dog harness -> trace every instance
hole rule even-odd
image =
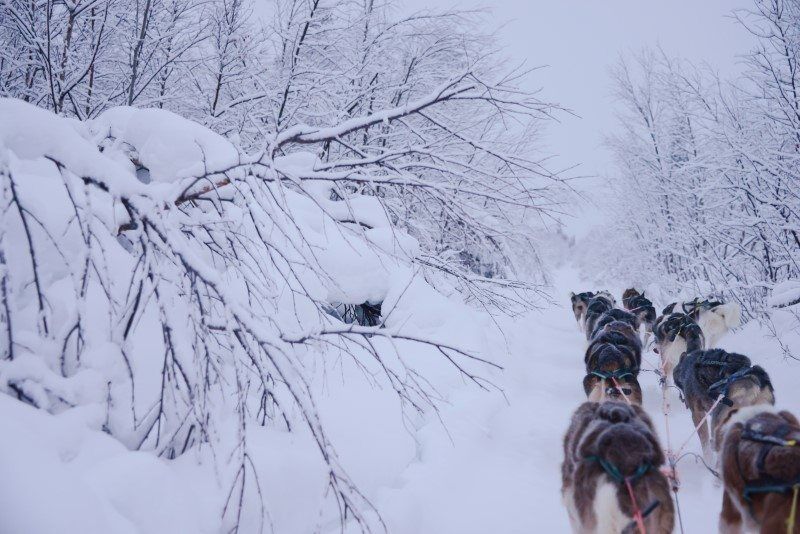
[[[643,510],[640,509],[636,500],[632,485],[648,472],[653,466],[648,463],[641,464],[632,475],[625,477],[614,464],[599,456],[588,456],[584,459],[589,462],[597,462],[607,474],[617,483],[626,487],[634,510],[634,520],[622,530],[623,533],[630,532],[638,528],[641,534],[646,534],[644,523],[644,519],[650,515],[661,503],[656,499]]]
[[[696,329],[702,331],[695,321],[687,314],[681,314],[668,318],[664,326],[665,333],[667,334],[667,340],[671,342],[675,341],[676,337],[681,336],[686,332],[691,329],[692,330]]]
[[[609,380],[615,385],[610,387],[606,388],[606,394],[613,395],[615,391],[621,392],[625,397],[630,396],[633,392],[633,388],[625,388],[621,386],[620,381],[624,378],[631,377],[635,378],[636,374],[631,369],[619,369],[611,372],[596,370],[591,371],[587,376],[594,376],[599,378],[602,380]]]
[[[749,366],[733,373],[730,375],[712,384],[708,389],[709,396],[716,397],[721,394],[723,397],[721,402],[729,407],[734,405],[728,396],[729,389],[734,383],[754,373],[755,367],[753,366]],[[713,362],[722,365],[726,365],[722,362]]]
[[[743,496],[748,505],[751,516],[755,517],[753,508],[752,495],[757,494],[771,493],[784,494],[793,493],[792,511],[787,524],[787,532],[793,532],[796,513],[798,490],[800,490],[800,479],[791,481],[781,480],[767,474],[765,468],[766,459],[774,447],[795,447],[799,442],[795,439],[785,439],[794,429],[790,426],[783,423],[773,434],[765,434],[754,430],[747,425],[741,435],[741,439],[762,444],[756,462],[756,467],[758,474],[758,479],[746,482],[743,492]],[[737,467],[741,477],[745,480],[740,462],[739,453],[736,457]]]
[[[724,304],[724,302],[718,301],[711,301],[707,299],[700,301],[698,297],[691,301],[681,303],[680,307],[684,314],[692,316],[696,319],[702,309],[709,309],[709,310]],[[673,313],[678,303],[674,303],[669,305],[663,310],[663,314]]]
[[[705,309],[712,309],[719,306],[723,305],[724,303],[720,301],[710,301],[707,299],[700,301],[699,298],[695,298],[694,300],[688,303],[683,303],[682,306],[684,313],[691,315],[699,315],[699,312]]]
[[[611,379],[622,379],[628,377],[634,377],[636,376],[633,370],[629,369],[619,369],[614,371],[610,372],[595,370],[591,371],[589,374],[606,380]]]

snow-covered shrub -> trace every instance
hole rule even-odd
[[[204,451],[204,461],[216,471],[227,497],[216,504],[224,529],[268,520],[257,466],[265,453],[251,427],[269,427],[297,433],[316,445],[326,468],[332,512],[368,531],[381,522],[340,464],[314,399],[313,376],[339,358],[352,359],[372,382],[393,389],[409,414],[435,408],[439,393],[409,359],[409,347],[428,347],[462,377],[485,389],[492,386],[479,375],[496,364],[486,360],[478,330],[471,336],[446,336],[441,329],[446,317],[464,317],[463,297],[444,298],[427,280],[452,291],[452,280],[464,280],[480,302],[490,305],[480,292],[484,284],[493,284],[492,294],[512,301],[523,284],[500,279],[464,278],[425,258],[430,252],[392,220],[383,196],[361,194],[339,183],[400,183],[409,191],[437,195],[459,210],[456,185],[415,182],[414,177],[375,171],[370,156],[343,166],[323,162],[314,153],[291,148],[329,143],[346,135],[431,109],[459,94],[481,98],[483,87],[460,78],[411,103],[323,128],[300,124],[274,136],[265,150],[245,155],[222,136],[165,110],[116,107],[87,122],[64,118],[16,99],[0,99],[0,171],[2,206],[0,226],[1,322],[0,391],[52,414],[70,413],[129,447],[170,459]],[[381,302],[379,326],[347,324],[330,313],[333,305],[355,306]]]
[[[159,107],[204,124],[250,151],[264,150],[267,137],[284,134],[299,126],[322,127],[392,109],[400,111],[364,127],[345,130],[306,149],[320,160],[314,171],[336,176],[336,193],[350,198],[356,193],[380,198],[384,215],[420,242],[427,271],[450,272],[451,283],[481,299],[506,304],[487,279],[520,277],[513,253],[537,254],[530,226],[549,220],[561,197],[550,185],[559,181],[534,154],[536,135],[555,108],[519,87],[526,72],[506,67],[476,15],[449,11],[420,13],[400,18],[392,2],[363,2],[335,0],[278,0],[267,7],[240,0],[154,0],[36,3],[12,0],[0,4],[0,96],[13,96],[77,119],[94,119],[115,106]],[[445,92],[434,107],[420,100],[441,90]],[[516,306],[532,299],[521,290]]]

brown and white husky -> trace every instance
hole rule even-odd
[[[611,401],[603,403],[588,402],[581,405],[574,414],[564,440],[564,461],[562,465],[562,495],[574,533],[617,534],[624,532],[636,532],[639,522],[649,534],[670,534],[674,525],[674,511],[668,481],[659,469],[665,460],[650,418],[640,407]]]
[[[778,411],[769,406],[754,406],[738,410],[728,421],[721,451],[721,468],[724,486],[723,500],[719,523],[721,533],[730,534],[753,531],[769,534],[781,534],[800,531],[798,503],[798,492],[800,488],[800,424],[795,416],[785,411]]]

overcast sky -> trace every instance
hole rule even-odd
[[[543,97],[573,110],[580,118],[562,117],[562,123],[553,127],[547,137],[552,152],[560,155],[559,165],[580,164],[580,175],[601,175],[611,171],[610,157],[602,146],[602,134],[613,128],[615,123],[608,70],[621,55],[660,45],[670,55],[683,57],[696,63],[707,62],[725,75],[734,75],[738,70],[737,54],[745,53],[753,43],[748,34],[729,16],[733,10],[753,6],[753,0],[456,0],[445,2],[424,0],[406,0],[407,8],[412,10],[433,8],[485,6],[491,10],[491,23],[502,28],[500,35],[514,59],[526,61],[529,66],[547,65],[533,80],[543,88]]]

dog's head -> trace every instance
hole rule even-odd
[[[622,296],[623,302],[632,298],[639,296],[643,296],[643,294],[639,292],[634,288],[630,288],[625,290]]]
[[[571,291],[570,295],[571,303],[575,318],[578,322],[585,312],[588,306],[589,302],[594,296],[594,292],[583,292],[577,294]]]

